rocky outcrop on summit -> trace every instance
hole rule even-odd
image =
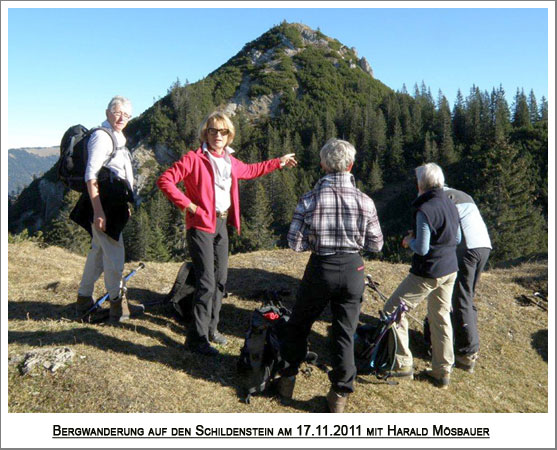
[[[361,68],[367,73],[371,76],[373,77],[373,71],[370,65],[364,56],[359,61],[358,63]]]

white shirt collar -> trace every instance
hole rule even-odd
[[[236,151],[231,148],[232,147],[226,146],[224,149],[224,151],[230,155]],[[203,142],[202,146],[202,150],[207,153],[209,153],[209,150],[206,142]]]

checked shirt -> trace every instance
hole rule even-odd
[[[287,237],[289,245],[294,251],[301,251],[310,250],[319,255],[324,256],[339,253],[356,253],[361,250],[376,252],[380,251],[383,245],[383,237],[374,203],[369,197],[356,188],[354,176],[348,172],[327,174],[317,182],[313,190],[303,195],[296,207]]]

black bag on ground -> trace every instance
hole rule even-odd
[[[373,318],[371,322],[357,327],[354,342],[355,361],[358,374],[374,374],[378,378],[383,379],[388,377],[388,373],[393,369],[395,363],[396,345],[396,337],[394,333],[393,323],[386,318],[382,312],[380,312],[381,318]]]
[[[243,375],[245,391],[243,401],[249,404],[252,395],[263,393],[273,382],[281,365],[280,344],[284,334],[285,327],[291,312],[280,304],[276,305],[268,302],[261,307],[254,310],[251,317],[250,323],[237,365],[238,372]]]
[[[196,285],[195,271],[193,269],[193,264],[190,262],[184,262],[180,268],[173,286],[166,298],[164,303],[170,303],[172,306],[177,318],[183,323],[187,323],[191,321],[193,317],[193,302]]]
[[[71,189],[82,193],[87,191],[86,184],[84,178],[86,168],[88,160],[88,153],[87,144],[92,133],[98,130],[103,130],[109,134],[113,142],[113,150],[110,157],[105,163],[106,165],[114,155],[117,148],[117,142],[112,130],[103,127],[99,127],[89,130],[82,125],[76,125],[69,128],[65,133],[62,138],[60,146],[60,156],[57,165],[57,173],[58,179]]]

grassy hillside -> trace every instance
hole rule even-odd
[[[8,408],[12,412],[325,412],[324,397],[330,384],[324,371],[314,366],[310,375],[299,375],[292,405],[283,405],[273,397],[255,397],[249,406],[240,402],[237,394],[243,383],[236,371],[236,364],[252,310],[259,305],[262,288],[285,289],[285,303],[291,305],[309,254],[297,254],[289,250],[263,251],[232,256],[230,262],[228,296],[223,302],[221,331],[229,338],[229,345],[220,349],[222,355],[212,360],[194,356],[183,349],[185,330],[165,306],[149,308],[145,315],[122,326],[80,323],[69,321],[85,258],[55,247],[42,248],[31,242],[8,244],[8,356],[13,363],[18,356],[37,348],[65,346],[76,352],[73,361],[53,374],[40,366],[24,377],[14,362],[8,369]],[[548,412],[548,313],[537,306],[524,306],[516,299],[542,289],[547,293],[547,263],[528,263],[511,269],[497,269],[485,274],[480,285],[477,299],[482,347],[476,373],[472,375],[455,369],[451,386],[447,391],[440,391],[422,378],[391,386],[370,376],[359,377],[347,407],[348,412]],[[129,283],[129,299],[146,303],[159,300],[171,289],[180,263],[149,263]],[[385,294],[392,292],[408,271],[408,266],[373,261],[366,263],[366,272],[373,274]],[[311,349],[318,352],[321,363],[330,364],[327,334],[331,322],[326,314],[314,327],[310,337]],[[430,365],[424,346],[421,324],[410,318],[411,344],[418,373]],[[369,293],[363,307],[362,320],[376,315],[383,303]],[[424,303],[411,315],[421,321],[426,313]],[[138,264],[126,264],[126,273]],[[100,282],[96,294],[104,293]]]

